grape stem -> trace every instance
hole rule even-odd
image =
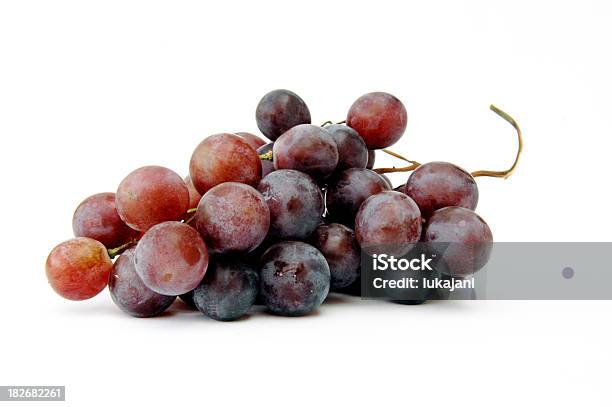
[[[186,213],[186,215],[193,214],[191,217],[184,216],[183,222],[186,224],[190,224],[195,218],[197,210],[197,208],[190,208]]]
[[[372,170],[376,172],[376,173],[381,174],[390,173],[403,172],[407,172],[412,171],[418,168],[421,164],[417,162],[415,162],[409,166],[397,168],[396,167],[386,168],[377,168]]]
[[[135,239],[133,239],[122,245],[112,249],[108,249],[107,251],[110,258],[113,259],[117,256],[124,252],[124,251],[137,244],[138,241]]]
[[[263,154],[258,155],[261,160],[269,161],[273,161],[273,152],[271,151],[268,152]]]
[[[471,175],[474,177],[479,177],[483,176],[492,177],[502,178],[506,179],[512,175],[516,168],[520,158],[522,151],[523,146],[522,133],[518,124],[510,115],[498,108],[494,105],[490,105],[490,109],[495,113],[506,121],[514,127],[517,133],[518,141],[518,148],[516,156],[514,161],[511,167],[504,171],[499,171],[481,170],[472,172]]]
[[[398,158],[411,164],[411,165],[405,167],[395,168],[397,167],[387,168],[379,168],[373,170],[378,173],[378,174],[413,171],[421,165],[420,163],[416,161],[410,160],[399,154],[387,149],[382,149],[382,151],[394,157]]]
[[[324,127],[328,125],[334,124],[334,123],[333,121],[329,120],[322,123],[320,127]],[[341,120],[343,121],[337,122],[335,124],[346,124],[346,120]]]

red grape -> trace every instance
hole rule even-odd
[[[199,192],[203,194],[213,187],[224,182],[238,182],[248,184],[256,187],[261,178],[261,160],[253,148],[242,138],[234,134],[223,133],[210,136],[203,140],[196,148],[191,158],[190,167],[190,175],[194,185]]]
[[[158,166],[147,166],[138,169],[129,174],[119,185],[116,196],[116,206],[120,217],[128,226],[140,231],[144,231],[161,222],[181,219],[187,210],[189,203],[189,192],[185,183],[178,174],[166,168]]]
[[[421,237],[422,221],[419,209],[415,202],[405,194],[394,191],[384,191],[369,198],[362,204],[356,217],[355,226],[355,233],[360,246],[370,254],[381,253],[397,256],[405,255]]]
[[[372,170],[352,168],[336,174],[330,179],[326,194],[327,208],[332,219],[338,220],[350,226],[354,224],[356,214],[363,202],[369,197],[382,191],[390,189],[385,180]]]
[[[134,261],[137,273],[147,287],[160,294],[167,295],[180,295],[194,289],[200,282],[204,276],[208,265],[208,251],[203,239],[195,229],[185,223],[170,221],[158,224],[147,231],[136,246]]]
[[[189,194],[189,208],[197,208],[198,205],[201,198],[201,195],[194,186],[190,176],[186,176],[184,180],[187,186]]]
[[[261,162],[262,168],[262,178],[266,177],[271,172],[275,171],[274,164],[272,160],[263,160],[262,158]],[[262,155],[272,151],[273,149],[273,144],[275,143],[269,143],[265,145],[264,145],[257,149],[257,153],[258,155]]]
[[[273,147],[273,156],[274,164],[276,169],[292,169],[304,172],[312,176],[317,179],[322,179],[330,175],[335,169],[338,163],[339,156],[337,147],[335,142],[331,135],[323,128],[308,124],[304,124],[293,127],[276,140]]]
[[[487,263],[491,253],[493,239],[491,231],[486,222],[472,210],[460,207],[446,207],[433,212],[427,223],[423,235],[423,241],[432,244],[434,251],[440,251],[445,269],[444,273],[460,277],[472,274],[482,268]]]
[[[347,287],[356,281],[360,275],[361,257],[360,249],[355,237],[353,230],[343,225],[336,223],[324,224],[317,227],[310,239],[315,247],[321,251],[325,258],[329,266],[331,275],[331,289],[335,290]]]
[[[109,281],[109,289],[113,302],[123,311],[135,317],[151,317],[160,314],[170,306],[174,301],[176,297],[163,295],[149,289],[143,282],[136,272],[134,261],[134,256],[135,248],[130,248],[121,254],[121,255],[115,262]]]
[[[334,124],[324,128],[330,133],[330,134],[336,143],[339,155],[338,165],[337,163],[336,171],[341,171],[350,168],[365,168],[368,162],[369,151],[366,146],[364,141],[355,130],[347,126],[338,124]]]
[[[93,239],[85,237],[77,237],[59,244],[50,253],[46,261],[46,274],[49,282],[54,290],[63,297],[70,300],[84,300],[94,297],[106,287],[113,265],[106,249],[103,244]]]
[[[270,210],[270,228],[269,233],[271,237],[285,239],[304,239],[314,231],[321,221],[324,210],[324,200],[321,190],[312,178],[306,174],[293,170],[278,170],[263,178],[258,187]]]
[[[242,252],[249,252],[256,248],[265,238],[270,224],[270,211],[262,195],[256,190],[248,185],[234,182],[227,182],[210,189],[201,199],[195,218],[197,228],[204,238],[210,250],[215,253]]]
[[[241,137],[255,150],[256,150],[260,147],[266,144],[267,142],[261,138],[251,133],[245,132],[236,132],[235,134]]]
[[[72,224],[74,233],[76,237],[88,237],[99,241],[108,248],[113,248],[121,245],[137,237],[140,233],[126,225],[121,219],[116,209],[115,198],[115,193],[99,193],[86,198],[77,208],[73,216]]]
[[[295,126],[301,124],[311,124],[311,119],[310,112],[304,101],[297,95],[289,90],[279,89],[270,92],[263,97],[259,103],[256,110],[256,119],[258,127],[263,134],[271,140],[274,141],[285,132]]]
[[[350,108],[347,117],[347,125],[357,131],[364,140],[369,149],[380,149],[388,147],[397,142],[403,134],[407,125],[407,113],[405,108],[401,101],[394,96],[390,94],[382,92],[372,92],[364,95],[357,99]]]
[[[478,200],[478,187],[473,177],[465,170],[453,164],[445,162],[430,162],[419,167],[411,174],[406,185],[404,192],[412,198],[418,205],[424,217],[428,217],[435,210],[450,206],[458,206],[467,208],[473,210],[476,208]]]

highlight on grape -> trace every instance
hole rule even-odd
[[[154,165],[136,168],[117,184],[115,192],[103,192],[86,198],[77,206],[73,216],[74,237],[54,247],[46,260],[46,277],[55,292],[68,300],[86,300],[109,288],[110,297],[120,310],[135,317],[151,317],[161,314],[177,300],[215,320],[230,321],[243,317],[258,303],[276,315],[297,316],[309,314],[321,307],[330,291],[352,294],[360,294],[363,256],[372,256],[374,270],[398,269],[406,272],[431,271],[434,256],[445,264],[439,284],[468,285],[472,275],[488,263],[493,237],[488,224],[475,212],[479,198],[476,177],[507,178],[515,171],[522,151],[522,133],[515,119],[491,104],[491,110],[515,128],[519,146],[512,166],[505,170],[479,170],[470,172],[451,163],[437,161],[423,164],[389,148],[402,138],[408,125],[408,113],[398,97],[381,91],[363,94],[349,107],[345,120],[314,125],[306,102],[295,93],[281,88],[267,93],[256,106],[255,119],[262,136],[247,132],[217,133],[203,139],[187,157],[189,174],[179,174],[170,169]],[[423,287],[411,287],[410,276],[400,289],[417,289],[419,301],[398,301],[407,304],[421,303],[440,287],[425,278]],[[403,164],[388,168],[375,168],[376,154],[388,154]],[[431,245],[430,254],[408,259],[400,257],[419,244]],[[385,173],[405,173],[404,182],[393,186]],[[438,245],[444,244],[445,250],[436,252]]]

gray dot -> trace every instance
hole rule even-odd
[[[565,267],[562,271],[562,275],[565,279],[569,279],[573,278],[574,274],[574,269],[570,267]]]

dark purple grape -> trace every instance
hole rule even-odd
[[[405,193],[405,184],[401,185],[400,185],[394,188],[393,189],[393,190],[398,192]]]
[[[285,132],[295,126],[301,124],[311,124],[311,118],[310,112],[304,101],[296,94],[288,90],[279,89],[270,92],[261,99],[256,110],[256,119],[258,127],[263,134],[271,140],[274,141]]]
[[[253,148],[242,138],[234,134],[224,133],[209,136],[200,143],[193,152],[190,163],[190,175],[194,185],[199,192],[203,194],[213,187],[225,182],[237,182],[246,184],[256,187],[261,178],[261,160]]]
[[[249,252],[256,248],[265,238],[270,224],[270,211],[261,194],[256,190],[248,185],[234,182],[226,182],[211,189],[203,196],[199,204],[195,219],[197,230],[201,233],[209,248],[214,253]]]
[[[206,245],[197,231],[187,224],[178,222],[164,222],[155,226],[145,233],[136,247],[134,261],[137,274],[148,288],[163,295],[180,295],[194,289],[203,278],[208,266],[208,251]]]
[[[201,200],[201,195],[194,186],[190,176],[186,176],[184,180],[187,186],[189,193],[189,207],[190,209],[195,208],[197,208],[200,198]]]
[[[453,164],[445,162],[430,162],[419,167],[411,174],[406,185],[404,192],[412,198],[416,202],[425,218],[429,217],[435,210],[450,206],[458,206],[473,210],[476,208],[478,200],[478,187],[473,177],[465,170]]]
[[[419,209],[415,202],[405,194],[394,191],[384,191],[367,199],[360,208],[355,220],[355,234],[361,248],[371,254],[379,254],[384,253],[398,257],[406,254],[420,238],[422,226],[422,221]]]
[[[329,132],[336,143],[339,155],[338,165],[337,163],[336,171],[341,171],[350,168],[365,168],[368,161],[368,150],[363,140],[355,130],[347,126],[338,124],[334,124],[324,128]]]
[[[376,153],[375,155],[375,150],[368,150],[368,160],[366,166],[367,169],[374,169],[375,159]]]
[[[85,237],[77,237],[59,244],[50,253],[46,261],[46,274],[51,287],[61,296],[67,299],[76,301],[92,298],[106,287],[113,265],[104,245],[98,241]]]
[[[261,138],[251,133],[245,132],[236,132],[235,134],[241,137],[255,150],[256,150],[260,147],[266,144],[267,142]]]
[[[185,303],[190,309],[195,311],[198,310],[195,304],[193,296],[194,292],[194,290],[192,290],[188,292],[183,294],[180,294],[179,297],[183,303]]]
[[[213,319],[221,321],[230,321],[235,320],[246,314],[255,301],[259,290],[259,279],[256,269],[240,261],[220,258],[213,261],[203,281],[194,291],[193,298],[198,309],[203,313]]]
[[[380,149],[388,147],[397,142],[403,134],[407,125],[407,113],[405,108],[401,101],[394,96],[383,92],[374,92],[363,95],[355,101],[349,110],[347,117],[347,125],[357,131],[364,140],[369,149]]]
[[[316,179],[323,179],[330,175],[335,169],[338,163],[338,150],[335,142],[331,135],[322,127],[306,124],[293,127],[276,140],[273,147],[273,156],[274,164],[276,169],[292,169],[304,172],[312,176]]]
[[[488,261],[491,253],[493,239],[491,231],[486,222],[472,210],[460,207],[446,207],[433,212],[427,223],[423,235],[423,241],[432,245],[433,249],[440,252],[443,261],[444,273],[457,277],[467,276],[481,269]]]
[[[331,280],[331,289],[335,290],[347,287],[353,283],[359,278],[361,258],[360,249],[355,237],[354,231],[343,225],[336,223],[324,224],[317,227],[310,239],[312,243],[324,256],[330,268]]]
[[[76,237],[88,237],[99,241],[108,248],[115,248],[137,237],[140,233],[126,225],[121,219],[116,209],[115,198],[115,193],[100,193],[89,197],[80,204],[75,211],[72,223],[74,233]]]
[[[270,210],[270,226],[269,233],[272,238],[283,239],[303,239],[310,235],[321,222],[324,209],[324,199],[321,191],[313,179],[305,173],[293,170],[278,170],[263,178],[258,187]]]
[[[312,312],[320,306],[327,296],[330,286],[330,270],[324,256],[314,247],[306,243],[293,241],[286,241],[272,246],[262,255],[260,272],[261,286],[261,295],[268,309],[274,314],[289,316],[301,316]]]
[[[274,162],[271,160],[263,160],[262,158],[261,162],[262,168],[262,178],[263,178],[275,170],[274,166]],[[273,148],[274,143],[269,143],[264,145],[257,149],[257,153],[258,155],[262,155],[271,152]]]
[[[380,192],[390,189],[385,180],[372,170],[352,168],[341,172],[334,175],[329,181],[326,196],[327,208],[332,219],[337,220],[350,226],[354,224],[356,214],[360,206],[367,198]]]
[[[156,292],[148,288],[143,282],[137,274],[134,263],[134,248],[130,248],[121,254],[114,264],[113,271],[110,276],[109,283],[109,290],[113,301],[121,310],[135,317],[151,317],[160,314],[170,306],[174,301],[176,297],[163,295]]]
[[[179,175],[167,168],[156,166],[147,166],[138,169],[129,174],[119,185],[116,195],[116,208],[121,219],[130,227],[139,231],[145,231],[157,224],[165,221],[180,220],[188,209],[189,201],[189,192],[185,183]]]

